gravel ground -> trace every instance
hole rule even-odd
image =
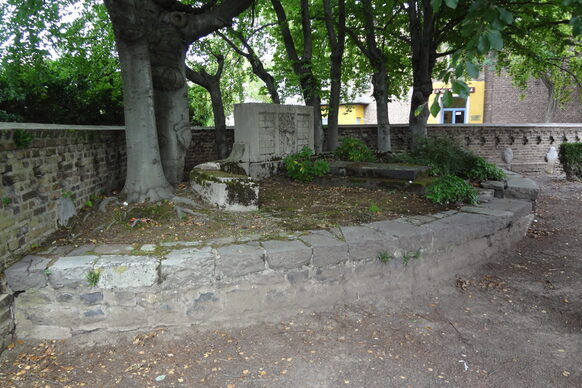
[[[449,282],[406,301],[392,301],[388,296],[382,306],[359,301],[319,311],[298,311],[292,320],[282,322],[246,324],[241,321],[230,327],[175,329],[160,329],[145,333],[129,333],[113,335],[91,334],[64,341],[18,342],[0,356],[0,386],[19,387],[319,387],[582,387],[582,183],[567,182],[562,177],[536,177],[543,190],[537,206],[536,219],[527,237],[512,250],[470,273],[454,274]]]

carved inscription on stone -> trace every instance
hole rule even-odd
[[[259,155],[267,155],[274,154],[276,150],[275,148],[276,140],[275,127],[276,123],[275,119],[276,119],[275,113],[271,112],[259,112]]]
[[[307,114],[297,114],[297,126],[296,141],[297,151],[301,150],[305,146],[309,146],[310,144],[309,140],[310,130],[310,124],[312,120],[311,116]]]
[[[295,152],[295,138],[296,134],[295,117],[295,113],[278,113],[279,145],[279,154],[286,154],[290,153]]]

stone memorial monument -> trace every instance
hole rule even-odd
[[[255,179],[260,179],[270,176],[280,168],[282,158],[290,154],[298,152],[305,146],[314,149],[314,139],[313,108],[308,106],[251,103],[235,105],[234,115],[235,121],[235,136],[232,154],[227,158],[227,162],[235,162],[250,176]]]

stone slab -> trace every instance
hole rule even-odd
[[[404,253],[415,252],[421,249],[427,251],[432,248],[434,233],[430,227],[431,223],[426,222],[420,225],[409,222],[402,222],[403,218],[398,220],[390,220],[371,223],[366,225],[369,227],[379,231],[382,234],[387,253],[392,256],[396,256],[397,251]],[[432,222],[435,222],[436,218],[431,218]]]
[[[299,268],[310,263],[312,254],[312,249],[300,241],[269,240],[261,243],[266,252],[266,259],[269,267],[276,270],[278,269],[282,269],[286,270]]]
[[[133,247],[132,245],[122,244],[110,244],[106,245],[101,245],[94,248],[94,252],[98,254],[109,254],[113,255],[118,254],[123,254],[132,252],[134,248]]]
[[[507,177],[507,187],[504,193],[506,198],[526,199],[532,201],[536,200],[539,194],[540,189],[536,182],[528,178],[520,176],[514,177]]]
[[[310,231],[312,232],[309,234],[299,238],[306,243],[312,248],[313,252],[312,264],[316,267],[320,267],[347,262],[349,258],[348,245],[346,242],[339,239],[329,232],[322,230],[318,231]]]
[[[88,252],[92,252],[95,248],[95,244],[87,244],[78,247],[67,253],[67,256],[77,256],[87,254]]]
[[[426,166],[418,166],[387,163],[358,162],[340,161],[333,161],[330,165],[330,173],[334,175],[379,178],[398,179],[402,180],[413,181],[417,178],[426,176],[430,168]]]
[[[45,271],[50,261],[50,259],[37,256],[28,255],[18,262],[14,264],[5,271],[6,278],[9,286],[13,292],[20,291],[24,291],[30,288],[41,288],[46,286],[47,282],[47,277]]]
[[[95,264],[94,267],[100,274],[97,286],[101,288],[112,289],[117,288],[150,287],[157,283],[158,279],[158,269],[159,261],[154,258],[146,256],[101,256]]]
[[[213,281],[215,268],[215,257],[211,247],[206,247],[198,249],[191,248],[175,250],[167,254],[161,262],[161,273],[163,284],[167,284],[170,287],[194,287],[201,284],[206,284]]]
[[[219,257],[217,261],[217,272],[229,277],[235,277],[265,270],[265,254],[264,249],[257,245],[243,244],[238,244],[229,246],[217,248],[217,250]]]
[[[357,261],[377,258],[380,253],[393,247],[393,241],[386,241],[385,236],[376,229],[364,226],[349,226],[345,227],[341,227],[341,231],[349,248],[350,259]]]
[[[433,248],[438,250],[441,249],[448,249],[449,246],[463,244],[473,239],[477,239],[494,233],[508,224],[511,219],[501,219],[495,216],[461,212],[452,216],[436,221],[425,226],[434,233]]]
[[[528,200],[506,198],[502,199],[497,198],[492,201],[488,203],[480,205],[480,207],[496,210],[509,212],[513,213],[514,219],[519,219],[524,217],[533,212],[533,206],[532,202]]]
[[[56,289],[64,287],[68,287],[73,288],[84,285],[87,285],[87,275],[93,268],[93,263],[97,260],[98,256],[67,256],[59,259],[48,268],[49,275],[48,276],[50,285]]]

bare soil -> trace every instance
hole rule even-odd
[[[245,324],[242,316],[238,328],[217,327],[210,330],[193,327],[185,330],[161,329],[150,332],[100,335],[92,334],[64,341],[18,342],[0,356],[0,385],[10,387],[389,387],[582,387],[582,198],[582,183],[567,182],[561,177],[537,178],[543,190],[537,205],[536,218],[526,238],[511,250],[471,272],[452,274],[450,281],[419,296],[402,301],[393,301],[388,294],[383,307],[360,301],[351,301],[319,311],[297,311],[294,319],[274,323]]]
[[[98,211],[98,202],[84,208],[78,216],[71,220],[70,227],[62,229],[46,242],[50,245],[73,245],[119,243],[132,244],[151,244],[176,241],[199,241],[227,237],[239,237],[247,235],[271,236],[305,230],[329,228],[395,218],[403,216],[434,213],[451,208],[434,204],[418,194],[387,190],[322,186],[291,181],[282,177],[277,177],[260,183],[259,211],[249,212],[232,212],[222,211],[205,204],[185,185],[179,186],[177,195],[191,199],[202,206],[193,208],[179,203],[179,207],[188,207],[197,215],[185,214],[179,220],[174,204],[167,202],[134,204],[127,206],[108,206],[106,213]],[[37,250],[46,249],[44,245]]]

